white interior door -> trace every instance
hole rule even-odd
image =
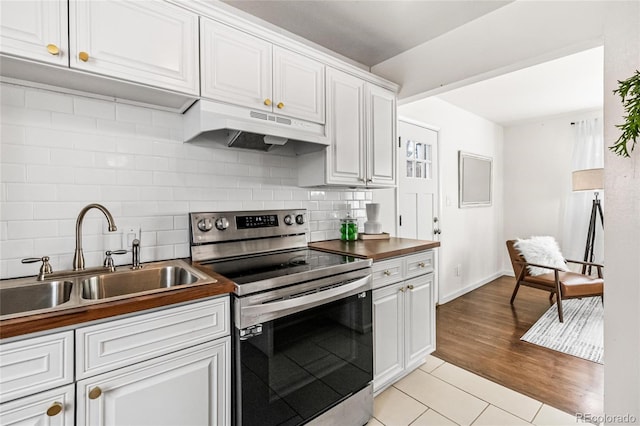
[[[438,198],[438,182],[437,145],[438,135],[437,131],[424,125],[400,119],[398,126],[399,141],[398,148],[398,236],[402,238],[412,238],[426,240],[439,240]]]

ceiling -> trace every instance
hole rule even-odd
[[[564,114],[577,111],[595,110],[603,108],[604,80],[603,47],[594,48],[466,86],[436,96],[443,100],[503,126],[507,126],[531,120],[535,118]]]
[[[365,1],[331,0],[222,0],[223,2],[360,63],[370,67],[512,2],[511,1],[485,0],[446,0],[442,1],[370,0]]]
[[[370,67],[413,47],[430,40],[506,5],[512,1],[474,0],[413,0],[366,0],[358,1],[336,0],[221,0],[231,6],[350,59]],[[507,126],[540,117],[603,108],[603,48],[595,48],[466,86],[437,95],[443,100],[501,125]]]

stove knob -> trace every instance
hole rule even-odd
[[[286,215],[284,218],[284,223],[287,225],[292,225],[294,220],[293,221],[293,217],[290,215]]]
[[[228,228],[229,226],[229,222],[225,217],[221,217],[221,218],[216,219],[215,223],[215,227],[219,230],[224,230]]]
[[[211,230],[213,226],[212,220],[208,218],[206,218],[198,221],[197,226],[199,230],[203,232],[207,232]]]
[[[305,223],[304,215],[300,214],[298,214],[295,219],[297,224],[301,225]]]

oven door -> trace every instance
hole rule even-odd
[[[306,423],[368,385],[373,380],[373,348],[371,278],[367,276],[356,280],[347,281],[326,291],[334,290],[326,303],[312,303],[312,307],[252,325],[243,329],[235,328],[234,383],[234,419],[236,425],[296,425]],[[264,303],[273,306],[298,298],[303,306],[307,301],[321,299],[323,291]],[[340,287],[347,290],[343,298],[335,295]],[[285,310],[290,308],[285,304]]]

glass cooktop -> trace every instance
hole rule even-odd
[[[313,250],[304,248],[244,257],[240,257],[224,260],[198,262],[198,264],[207,268],[235,282],[236,286],[235,294],[242,295],[325,277],[363,268],[370,266],[371,260]]]

